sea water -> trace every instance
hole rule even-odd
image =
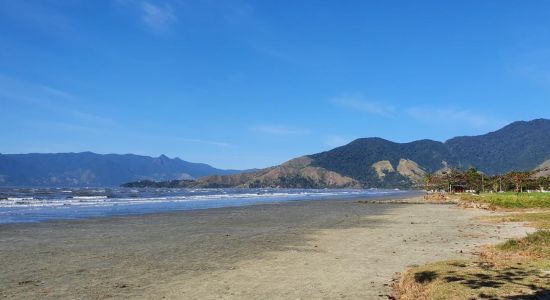
[[[322,199],[347,199],[355,197],[370,198],[386,195],[394,195],[406,193],[406,191],[373,189],[238,189],[234,188],[220,189],[121,188],[0,188],[0,223],[36,222],[59,219],[73,219],[163,212],[181,210],[190,210],[242,206],[264,203],[273,203],[289,201],[302,201]]]

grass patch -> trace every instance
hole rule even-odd
[[[544,211],[540,212],[521,213],[504,216],[491,217],[487,219],[491,221],[502,222],[527,222],[531,226],[540,229],[546,230],[550,230],[550,211]]]
[[[547,272],[538,265],[519,262],[512,262],[497,268],[486,262],[462,261],[446,261],[410,268],[402,278],[397,289],[399,299],[407,300],[411,299],[454,299],[458,300],[467,299],[534,299],[550,293],[550,278]]]
[[[550,299],[550,210],[544,210],[550,207],[550,193],[496,193],[492,194],[471,195],[465,194],[460,196],[465,204],[471,203],[488,204],[483,206],[491,208],[503,208],[517,211],[516,213],[503,216],[491,217],[490,220],[501,222],[526,222],[539,230],[520,239],[512,239],[498,245],[486,247],[476,259],[459,261],[443,261],[410,268],[406,270],[399,283],[395,285],[396,296],[400,299],[454,299],[458,300],[467,299]],[[534,211],[526,211],[521,209],[539,209]]]
[[[438,262],[410,268],[406,271],[396,289],[399,299],[538,299],[544,297],[550,297],[550,231],[540,230],[521,239],[510,240],[495,247],[489,247],[477,260],[449,261]]]
[[[550,256],[550,231],[546,230],[539,230],[539,231],[529,234],[525,238],[519,239],[515,239],[509,240],[499,245],[497,245],[497,249],[510,252],[520,252],[530,256],[536,256],[544,258],[544,257],[549,258]]]
[[[550,193],[542,193],[538,192],[528,193],[520,193],[518,194],[510,192],[505,193],[488,193],[477,195],[465,194],[461,195],[461,200],[466,201],[486,203],[491,205],[492,207],[509,208],[550,208]]]

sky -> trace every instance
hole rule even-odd
[[[3,0],[0,4],[0,153],[65,152],[131,153],[154,156],[165,155],[224,168],[245,169],[272,166],[298,156],[329,150],[361,137],[382,137],[399,143],[428,138],[443,141],[455,136],[484,134],[514,121],[550,117],[550,1],[343,1],[147,0],[35,0]]]

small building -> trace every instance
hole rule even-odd
[[[464,193],[466,190],[466,185],[456,184],[455,185],[451,185],[450,189],[452,193]]]

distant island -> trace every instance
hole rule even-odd
[[[512,171],[531,171],[550,165],[550,119],[537,119],[530,121],[520,121],[512,123],[496,131],[477,136],[466,136],[456,137],[443,142],[428,140],[422,140],[405,143],[398,143],[379,138],[363,138],[355,140],[348,144],[328,151],[296,158],[277,166],[253,171],[227,175],[219,174],[201,177],[195,180],[145,181],[131,182],[121,185],[127,187],[189,187],[212,188],[238,187],[243,188],[266,188],[271,187],[292,188],[407,188],[423,186],[427,175],[444,172],[452,169],[465,171],[470,168],[475,168],[487,176],[506,173]]]

